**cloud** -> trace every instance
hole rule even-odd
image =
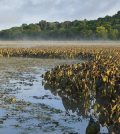
[[[116,13],[119,10],[120,0],[86,0],[88,1],[82,0],[0,0],[0,29],[8,28],[12,26],[15,26],[20,25],[23,23],[33,23],[41,21],[39,20],[56,21],[75,20],[86,19],[95,19],[99,17],[102,17],[106,15],[112,15]]]

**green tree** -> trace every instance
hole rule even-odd
[[[67,40],[74,39],[95,39],[97,36],[97,39],[107,39],[116,40],[120,40],[120,10],[118,13],[112,16],[107,16],[103,18],[99,18],[96,20],[80,20],[82,21],[77,20],[70,22],[72,21],[66,21],[61,23],[57,22],[48,22],[43,20],[38,23],[34,24],[24,24],[20,27],[15,27],[5,30],[0,31],[0,39],[21,39],[25,37],[31,39],[69,39]]]
[[[107,39],[108,35],[108,31],[104,26],[100,26],[96,28],[96,31],[98,38]]]
[[[32,32],[40,32],[41,30],[40,26],[36,24],[30,24],[29,26],[28,24],[28,29]]]
[[[110,39],[117,40],[115,39],[119,39],[118,38],[119,33],[117,29],[111,29],[109,35],[110,35]]]

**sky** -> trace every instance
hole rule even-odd
[[[26,24],[33,23],[37,23],[42,20],[51,21],[49,22],[57,21],[61,22],[69,20],[70,21],[75,20],[79,20],[88,19],[88,20],[92,19],[96,19],[100,17],[103,17],[107,15],[113,15],[119,11],[120,9],[120,0],[0,0],[0,30],[8,28],[15,26],[19,26],[24,23],[28,23]]]

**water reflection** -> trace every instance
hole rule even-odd
[[[109,130],[110,133],[114,132],[115,134],[119,134],[120,130],[120,111],[119,113],[120,107],[120,93],[118,89],[116,92],[118,93],[113,93],[111,92],[115,92],[114,90],[109,93],[109,90],[104,90],[105,93],[103,95],[103,91],[96,91],[96,93],[88,91],[86,92],[78,92],[74,89],[76,88],[68,88],[68,86],[67,85],[61,86],[61,89],[57,89],[57,84],[52,84],[48,82],[43,82],[45,89],[49,89],[54,95],[58,95],[61,97],[63,105],[68,113],[69,115],[69,111],[72,111],[74,113],[76,112],[78,116],[83,116],[84,118],[89,117],[93,119],[95,124],[99,122],[100,125],[103,126],[107,126]],[[97,122],[95,121],[96,119],[97,121]],[[89,125],[88,126],[89,128]]]
[[[119,122],[117,120],[118,116],[118,112],[116,112],[120,98],[118,92],[114,97],[113,93],[107,93],[103,96],[101,96],[102,92],[93,93],[85,92],[78,92],[76,87],[72,86],[73,90],[70,90],[70,88],[66,87],[66,82],[64,78],[63,84],[61,89],[58,89],[54,86],[49,83],[44,84],[45,88],[50,90],[44,90],[44,88],[41,84],[43,78],[39,77],[54,66],[60,64],[66,63],[70,64],[74,61],[50,60],[34,59],[16,58],[12,58],[8,59],[4,58],[0,60],[0,85],[1,83],[0,90],[0,118],[1,122],[0,127],[0,133],[7,134],[10,132],[14,134],[20,133],[28,133],[32,134],[43,133],[51,133],[55,134],[64,133],[71,133],[69,132],[84,134],[89,121],[90,115],[98,119],[99,123],[103,125],[106,124],[111,127],[112,131],[114,129],[119,131],[119,125],[115,125]],[[12,104],[13,100],[11,97],[11,95],[16,97],[16,103]],[[6,102],[5,98],[10,101]],[[98,113],[102,113],[98,117]],[[117,108],[116,106],[117,103]]]
[[[52,68],[56,65],[66,63],[71,64],[71,62],[75,62],[77,61],[56,60],[38,59],[16,58],[3,58],[1,59],[0,60],[0,85],[0,122],[1,120],[0,129],[0,133],[5,134],[11,133],[16,134],[23,134],[27,133],[31,134],[44,133],[50,133],[54,134],[65,133],[78,133],[84,134],[88,121],[87,119],[79,118],[75,115],[67,115],[64,107],[62,103],[61,97],[57,96],[54,96],[49,90],[45,90],[43,86],[42,85],[42,80],[41,75],[45,73],[48,70]],[[71,108],[68,108],[68,112],[69,110]]]
[[[59,95],[61,97],[62,101],[63,104],[67,112],[68,110],[68,113],[71,109],[72,113],[77,112],[77,115],[81,115],[85,117],[88,115],[87,113],[89,110],[91,102],[90,97],[89,93],[88,95],[87,93],[86,95],[79,92],[74,92],[73,90],[67,89],[54,89],[56,88],[52,86],[47,83],[44,85],[45,89],[49,89],[54,95]]]

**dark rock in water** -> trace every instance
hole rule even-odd
[[[99,134],[100,130],[100,126],[98,122],[95,122],[93,118],[91,117],[88,125],[86,129],[86,134]]]

